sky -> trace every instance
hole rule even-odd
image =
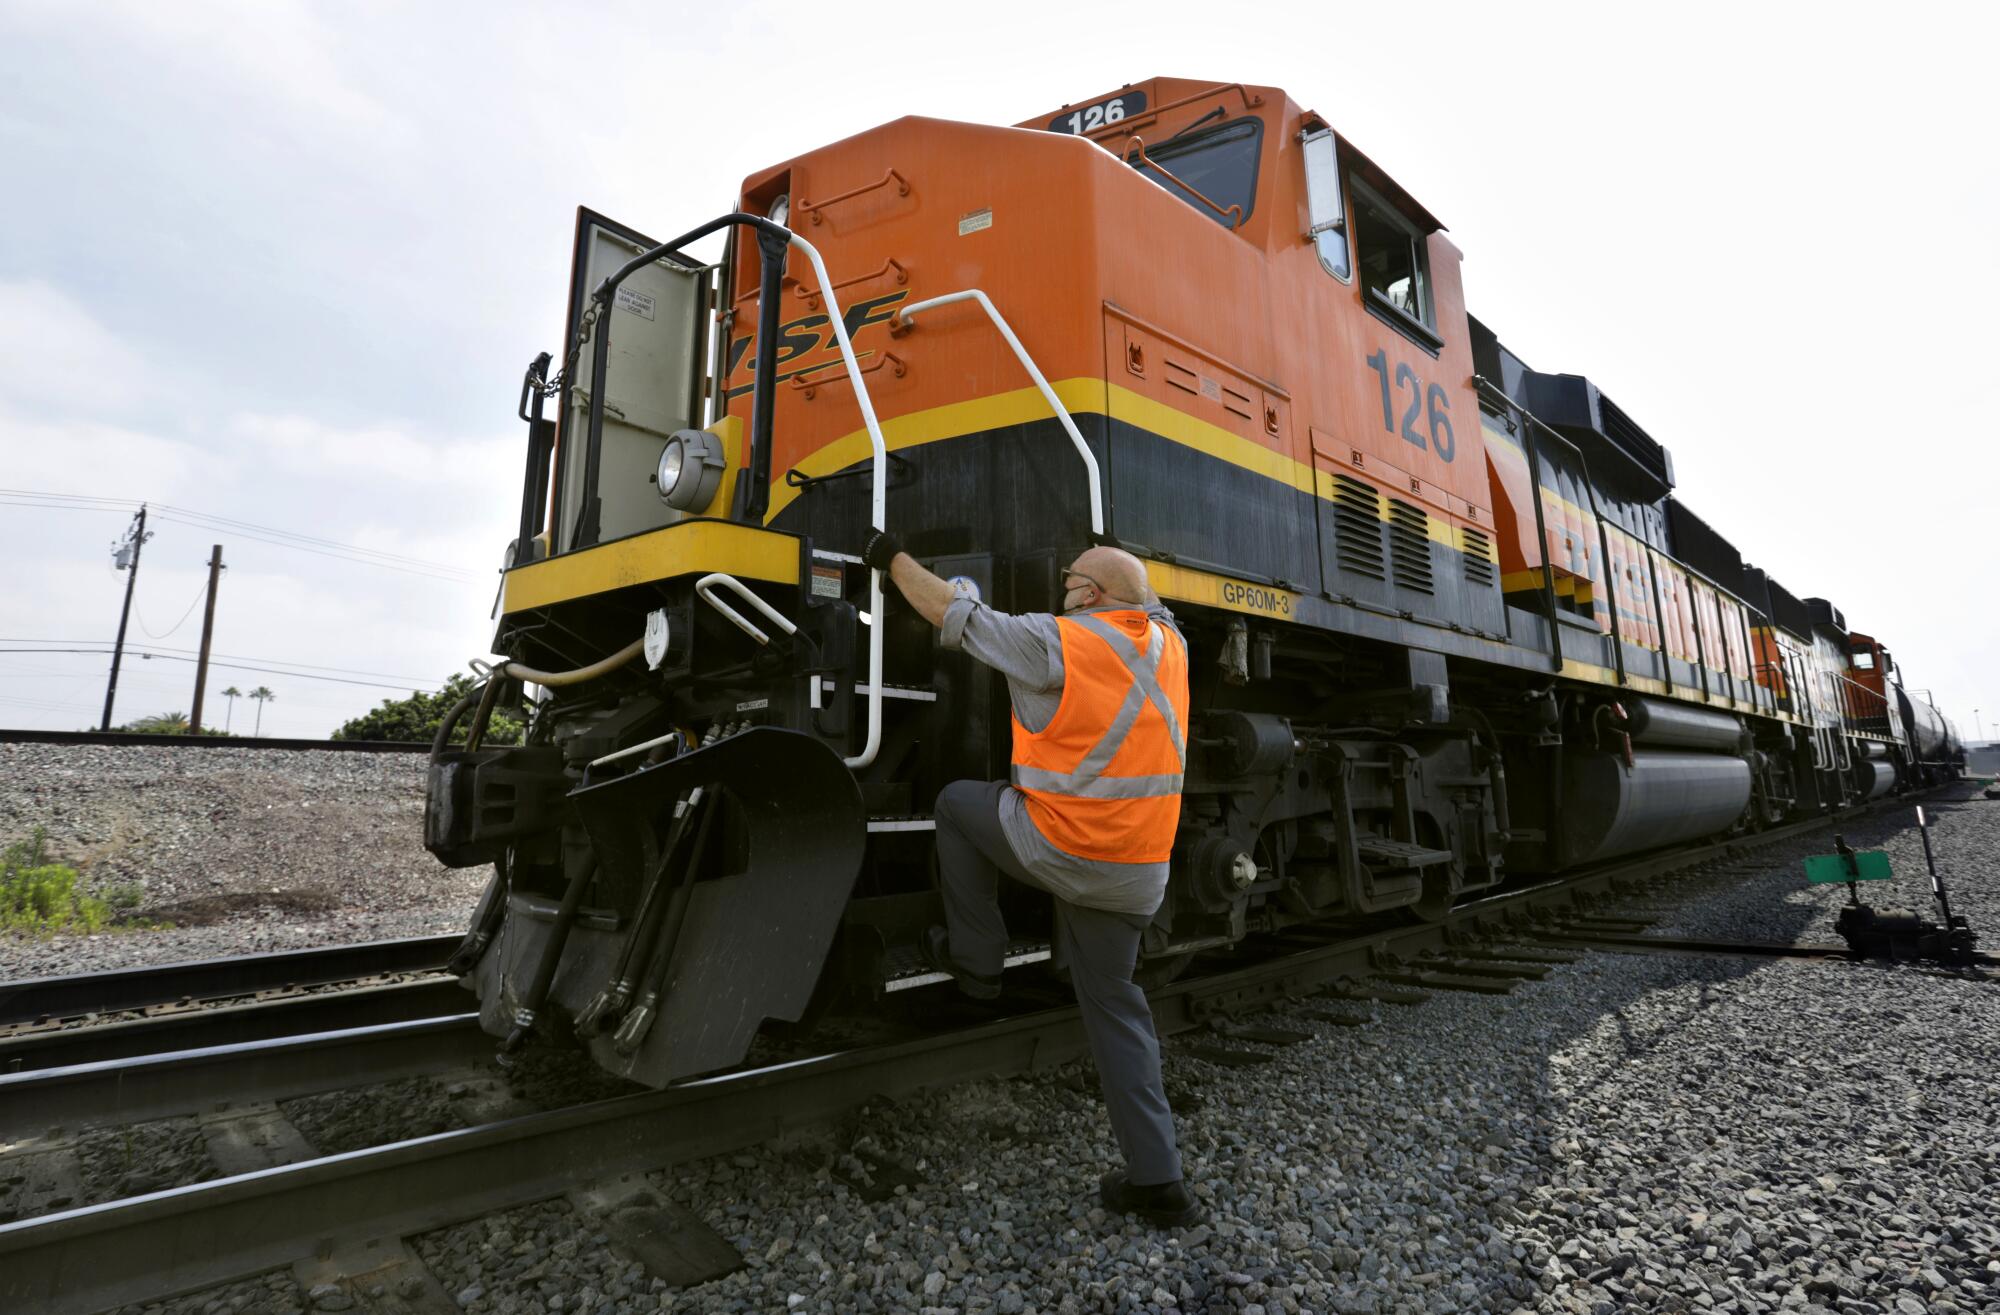
[[[2000,725],[2000,613],[1991,576],[2000,475],[1991,405],[2000,177],[1987,64],[2000,21],[1978,6],[1153,5],[1148,7],[714,4],[0,3],[0,488],[71,495],[60,503],[0,494],[0,648],[103,648],[114,635],[124,583],[109,554],[140,499],[162,508],[143,557],[129,642],[116,719],[188,709],[210,544],[225,550],[208,718],[243,731],[259,710],[219,690],[269,686],[263,733],[319,737],[384,697],[435,686],[487,649],[498,562],[517,517],[524,430],[513,414],[524,364],[558,341],[576,205],[664,234],[724,211],[746,173],[906,113],[1006,124],[1155,74],[1278,86],[1331,121],[1440,218],[1463,253],[1468,306],[1536,369],[1587,374],[1673,454],[1683,500],[1799,596],[1829,596],[1857,628],[1883,638],[1968,735]],[[0,724],[71,729],[96,724],[108,661],[101,653],[0,653]]]

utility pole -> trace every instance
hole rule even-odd
[[[212,547],[209,569],[204,619],[188,733],[192,735],[199,735],[201,730],[206,678],[208,669],[219,576],[224,567],[222,560],[222,545],[217,544]]]
[[[117,684],[142,547],[150,536],[145,529],[147,507],[143,502],[124,541],[114,549],[114,565],[129,572],[109,677],[100,730],[107,732],[111,729]]]

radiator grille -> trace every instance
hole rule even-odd
[[[1465,579],[1472,584],[1491,587],[1497,579],[1490,539],[1481,531],[1465,526],[1461,531],[1463,538],[1463,566]]]
[[[1369,484],[1335,472],[1333,476],[1333,515],[1336,559],[1341,569],[1381,580],[1386,578],[1378,495]]]
[[[1389,528],[1395,582],[1401,587],[1427,593],[1434,591],[1427,515],[1421,508],[1392,497],[1389,501]]]

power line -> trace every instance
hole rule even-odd
[[[384,550],[374,549],[163,503],[150,503],[154,516],[205,530],[225,529],[261,542],[408,573],[457,580],[475,581],[484,577],[481,571]],[[0,488],[0,505],[7,505],[92,511],[131,510],[141,504],[134,500],[18,489]]]
[[[206,589],[206,583],[196,594],[178,621],[163,634],[152,632],[146,623],[142,607],[136,608],[141,629],[151,638],[158,640],[170,637],[185,623],[197,604],[201,602]]]
[[[477,582],[482,578],[476,573],[459,568],[439,566],[435,569],[402,565],[396,563],[268,537],[245,530],[184,518],[166,511],[160,511],[155,514],[158,520],[216,532],[226,532],[237,538],[250,540],[352,563],[375,566],[405,574],[441,580],[451,583]]]
[[[331,672],[353,676],[371,676],[389,680],[427,682],[433,678],[416,676],[405,673],[386,673],[321,664],[307,664],[249,655],[240,655],[216,652],[214,656],[284,668],[301,668],[311,671]],[[62,645],[92,645],[103,641],[75,640],[65,637],[0,637],[0,644],[30,645],[35,644]],[[134,646],[135,649],[148,650],[163,654],[195,654],[198,650],[160,644]],[[56,651],[76,651],[71,648]],[[27,651],[0,649],[1,651]]]
[[[210,666],[341,684],[398,690],[412,690],[408,684],[394,684],[288,670],[265,666],[211,660]],[[99,655],[112,651],[107,645],[93,648],[0,648],[0,653],[69,653]],[[166,653],[139,652],[141,659],[195,662],[195,658]],[[438,693],[437,687],[418,687],[411,692]]]

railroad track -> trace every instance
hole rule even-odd
[[[117,747],[159,747],[279,750],[316,750],[363,753],[428,753],[428,742],[329,740],[298,738],[217,736],[84,731],[58,731],[0,727],[0,743],[31,743]]]
[[[456,933],[147,966],[89,974],[0,982],[0,1029],[219,1000],[263,996],[330,984],[440,970],[464,936]]]
[[[1035,1007],[1036,990],[1009,991],[1021,1013],[982,1016],[941,1033],[770,1063],[652,1091],[505,1117],[463,1129],[335,1155],[269,1163],[211,1181],[0,1224],[0,1309],[81,1315],[113,1305],[193,1291],[289,1264],[317,1276],[368,1272],[370,1283],[435,1285],[401,1245],[402,1237],[505,1208],[563,1195],[650,1263],[685,1263],[702,1227],[645,1198],[641,1173],[758,1143],[785,1129],[824,1122],[875,1097],[1047,1068],[1087,1051],[1074,1006]],[[1604,895],[1805,835],[1831,824],[1820,818],[1748,837],[1620,863],[1468,902],[1441,923],[1360,931],[1297,930],[1150,995],[1159,1034],[1173,1038],[1222,1019],[1303,995],[1409,1003],[1434,990],[1504,990],[1610,938],[1637,938],[1638,923],[1593,914]],[[306,1093],[464,1067],[490,1056],[493,1046],[468,1012],[452,1015],[127,1060],[115,1059],[0,1077],[0,1139],[51,1120],[73,1126],[126,1122],[212,1106],[221,1092],[263,1122],[228,1143],[286,1144],[271,1128],[271,1102]],[[1189,1052],[1225,1063],[1232,1051],[1220,1044]],[[1338,1010],[1317,1014],[1333,1024],[1360,1021]],[[671,1232],[680,1240],[663,1257],[658,1239]],[[1259,1029],[1234,1026],[1229,1032],[1256,1042]]]

